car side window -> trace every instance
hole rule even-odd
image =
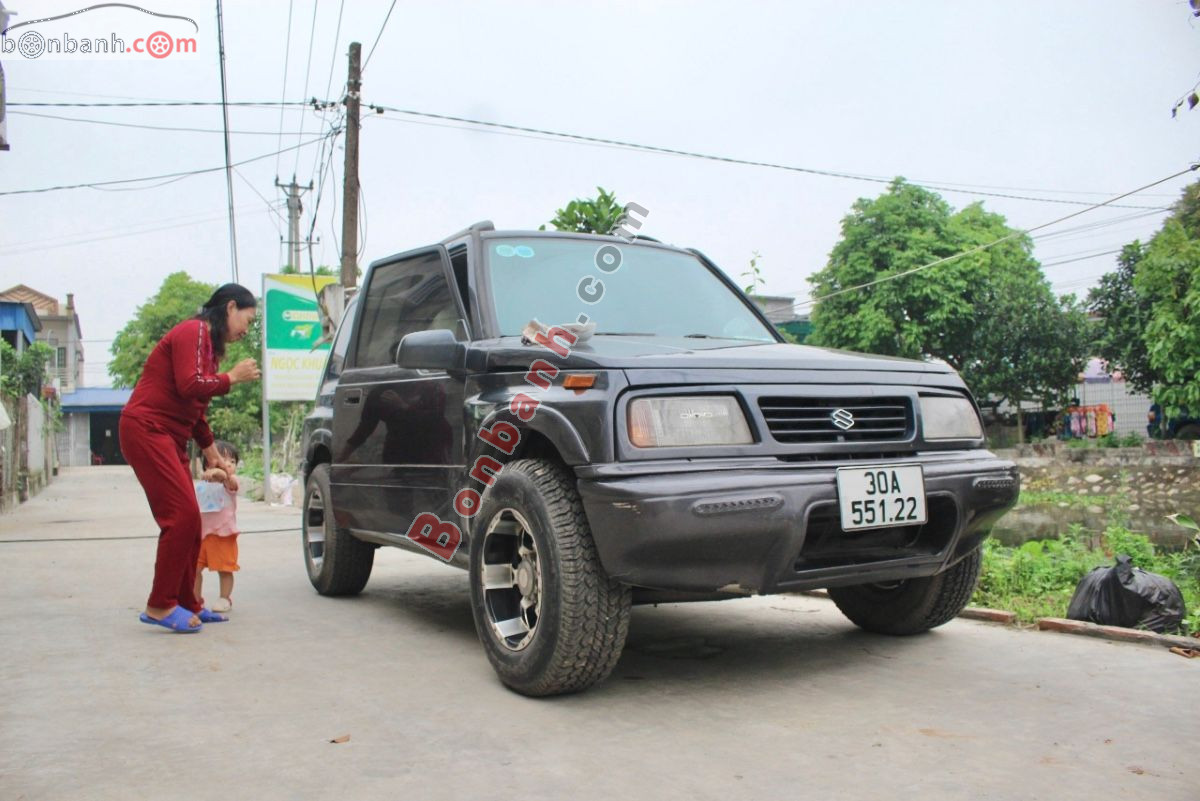
[[[404,336],[411,332],[440,329],[455,331],[458,337],[460,313],[445,275],[439,252],[434,251],[376,268],[365,296],[361,311],[363,318],[358,339],[355,360],[355,367],[373,367],[393,364],[397,345]]]
[[[327,378],[331,379],[339,376],[342,371],[352,332],[358,305],[356,298],[347,307],[334,339],[331,349],[327,369]]]

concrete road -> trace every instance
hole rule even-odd
[[[149,585],[155,544],[150,514],[132,474],[117,467],[68,470],[39,497],[0,520],[0,800],[180,799],[225,801],[287,799],[805,799],[1200,799],[1200,663],[1153,648],[957,621],[923,637],[896,639],[857,632],[825,599],[781,597],[636,609],[626,652],[611,679],[584,695],[540,701],[516,696],[497,683],[474,633],[464,574],[420,557],[383,549],[366,592],[356,599],[324,599],[312,592],[303,571],[294,511],[246,504],[233,621],[180,636],[136,622]]]

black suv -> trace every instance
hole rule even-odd
[[[305,423],[303,546],[310,581],[322,595],[358,594],[369,578],[375,547],[392,544],[468,569],[475,623],[490,660],[505,685],[528,696],[582,691],[609,674],[622,652],[633,603],[716,599],[824,588],[852,622],[869,631],[911,635],[948,622],[967,604],[980,570],[980,542],[1019,494],[1016,468],[985,450],[978,410],[958,374],[944,365],[788,345],[754,304],[703,254],[650,240],[555,232],[501,231],[481,222],[436,244],[374,262],[338,329],[315,410]]]

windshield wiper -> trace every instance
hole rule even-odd
[[[698,333],[684,335],[684,338],[695,338],[720,340],[768,343],[772,340],[747,337],[720,336]]]
[[[656,336],[652,333],[630,332],[595,332],[592,336]]]

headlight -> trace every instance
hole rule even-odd
[[[924,436],[925,440],[946,439],[977,439],[983,436],[981,422],[972,404],[965,397],[923,396],[920,400]]]
[[[664,397],[635,399],[629,404],[628,413],[629,438],[633,445],[643,448],[709,445],[724,445],[747,444],[753,441],[744,413],[736,399],[729,396],[702,396],[698,397]]]

